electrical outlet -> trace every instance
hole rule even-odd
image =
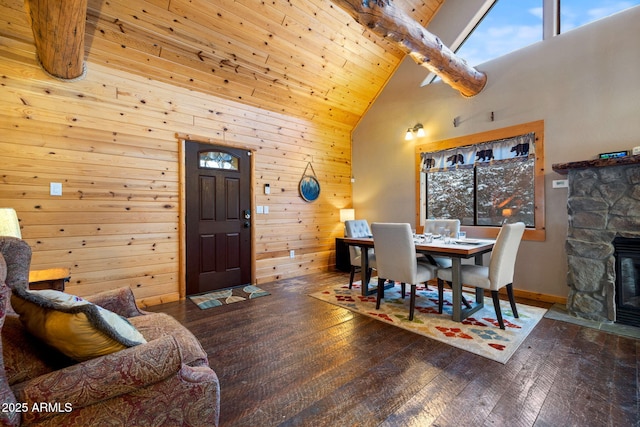
[[[263,208],[264,214],[269,214],[269,206],[265,205]]]
[[[294,250],[290,250],[290,251],[289,255],[291,259],[295,258],[295,252]]]

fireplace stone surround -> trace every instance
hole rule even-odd
[[[617,237],[640,239],[640,155],[614,159],[584,161],[553,165],[553,170],[559,173],[568,175],[569,187],[567,204],[569,220],[566,247],[568,266],[567,283],[569,287],[567,302],[567,312],[576,317],[603,322],[616,322],[615,289],[616,276],[613,240]]]

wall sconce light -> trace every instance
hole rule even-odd
[[[417,123],[413,128],[408,128],[405,136],[405,140],[412,140],[414,136],[414,132],[415,133],[417,137],[424,137],[426,134],[422,124],[421,123]]]
[[[340,222],[344,223],[345,221],[350,220],[354,220],[355,218],[355,213],[354,209],[340,209]]]
[[[20,238],[22,237],[19,223],[17,215],[14,209],[10,208],[0,208],[0,236],[10,236]]]

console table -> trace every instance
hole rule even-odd
[[[31,270],[29,273],[29,289],[35,290],[54,289],[52,290],[64,291],[66,282],[70,280],[70,268],[51,268],[53,269],[37,270]]]
[[[345,272],[349,272],[351,268],[349,249],[348,245],[344,242],[344,238],[335,238],[335,253],[336,251],[335,260],[335,265],[336,269]]]

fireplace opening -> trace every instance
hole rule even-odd
[[[640,238],[632,238],[616,237],[613,242],[615,250],[615,271],[616,275],[615,290],[616,314],[616,323],[640,327]]]

